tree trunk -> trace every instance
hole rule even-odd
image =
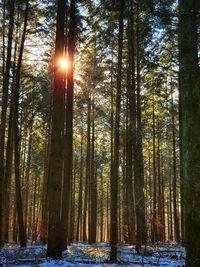
[[[197,17],[200,7],[197,8],[197,1],[193,0],[191,1],[179,0],[179,34],[180,70],[181,122],[182,153],[184,198],[185,228],[186,261],[186,266],[189,267],[200,266],[200,233],[199,229],[200,221],[200,194],[199,196],[200,188],[199,178],[200,176],[200,125],[199,121],[200,113],[200,79],[198,62],[197,39]]]
[[[163,155],[161,150],[161,156],[160,154],[161,162],[161,199],[162,197],[161,202],[161,210],[162,208],[161,217],[161,224],[163,227],[162,235],[162,239],[165,243],[165,233],[166,229],[165,224],[165,185],[163,173]]]
[[[157,224],[157,178],[156,161],[156,148],[155,123],[155,100],[154,91],[153,93],[153,122],[152,126],[153,130],[153,227],[152,238],[152,242],[154,242],[158,241]]]
[[[2,99],[1,114],[0,135],[0,248],[3,244],[2,235],[2,225],[3,205],[2,201],[3,199],[4,170],[4,152],[5,138],[6,122],[6,118],[8,102],[9,81],[10,79],[11,58],[12,46],[13,35],[14,23],[14,14],[15,0],[10,0],[9,3],[9,21],[8,38],[7,53],[6,62],[6,66],[4,66],[5,72],[3,78],[3,86]]]
[[[111,263],[116,262],[117,258],[118,226],[118,179],[119,173],[118,175],[119,161],[119,143],[120,123],[121,101],[121,87],[122,65],[122,58],[123,40],[124,18],[124,2],[125,1],[121,0],[120,3],[119,27],[118,44],[118,68],[117,85],[116,108],[115,122],[114,131],[114,148],[113,163],[111,178],[111,184],[110,188],[111,192],[110,191],[111,196],[111,200],[110,227],[110,246],[111,244],[110,261]]]
[[[97,188],[95,170],[95,122],[94,113],[95,103],[94,92],[93,90],[92,97],[92,119],[91,117],[92,123],[92,131],[91,150],[91,160],[90,183],[90,207],[91,213],[90,211],[89,235],[89,240],[88,240],[90,244],[95,243],[96,243],[96,238],[97,218]]]
[[[49,169],[50,151],[50,147],[51,135],[50,128],[51,130],[51,125],[52,103],[52,96],[50,99],[50,110],[48,118],[48,123],[46,131],[46,140],[45,149],[44,168],[44,175],[42,187],[42,202],[41,204],[42,208],[41,227],[40,234],[42,243],[45,244],[47,243],[47,238],[48,218],[48,198],[49,190],[48,192],[49,186],[49,175],[50,167]]]
[[[134,244],[135,240],[135,211],[134,207],[133,188],[133,154],[134,156],[134,162],[136,155],[136,97],[135,90],[136,92],[135,79],[135,42],[134,19],[134,4],[132,0],[131,0],[130,5],[128,25],[128,63],[128,104],[129,102],[128,109],[128,116],[130,121],[128,124],[126,146],[126,152],[127,156],[126,157],[127,161],[126,165],[127,187],[128,203],[129,231],[128,235],[130,244]]]
[[[141,110],[141,88],[140,65],[140,32],[139,3],[137,3],[137,110],[136,114],[137,114],[136,118],[137,122],[137,139],[136,148],[135,169],[135,173],[134,171],[135,179],[135,198],[137,230],[136,241],[136,248],[138,253],[142,252],[141,251],[141,246],[142,244],[146,244],[147,238],[145,218],[145,206],[144,183],[144,168],[142,138],[142,133]]]
[[[10,99],[9,116],[8,129],[8,133],[6,151],[6,160],[4,178],[4,184],[3,188],[5,188],[5,189],[2,201],[4,208],[4,215],[2,216],[3,222],[3,240],[8,240],[8,235],[9,219],[9,215],[10,209],[9,211],[10,203],[10,193],[11,179],[12,171],[13,151],[13,119],[14,99],[14,91],[16,75],[16,68],[17,48],[18,43],[16,39],[15,43],[13,59],[12,74],[11,97],[10,95]],[[18,27],[16,27],[16,31],[15,33],[17,37],[18,31]],[[17,16],[17,24],[19,20],[19,13]]]
[[[172,180],[171,173],[170,171],[170,175],[169,190],[169,230],[170,228],[169,234],[170,232],[169,239],[171,241],[173,241],[173,218],[172,213],[173,215],[172,206]]]
[[[31,162],[32,144],[32,135],[33,125],[34,115],[32,115],[30,128],[29,133],[28,147],[27,158],[26,166],[25,177],[25,195],[24,199],[25,203],[25,228],[27,227],[28,211],[29,198],[30,190],[29,191],[30,177]]]
[[[176,143],[175,120],[175,116],[174,103],[172,86],[171,84],[171,107],[172,125],[172,136],[173,154],[173,203],[174,221],[174,229],[175,241],[180,242],[180,230],[178,213],[177,208],[177,165],[176,160],[177,162],[176,155]]]
[[[90,172],[91,154],[90,148],[91,142],[91,96],[89,91],[88,93],[88,99],[87,122],[87,143],[86,166],[85,185],[84,204],[83,224],[83,241],[86,241],[87,237],[87,233],[86,229],[87,223],[87,210],[88,212],[88,221],[89,219],[89,190],[90,176]]]
[[[83,186],[83,116],[81,113],[81,133],[80,156],[80,185],[79,189],[78,204],[78,211],[77,222],[77,226],[76,241],[82,240],[82,230],[81,232],[82,224],[82,209],[83,203],[82,198],[83,192],[82,194]]]
[[[103,169],[100,177],[101,179],[100,189],[101,191],[100,211],[100,242],[103,242],[104,240],[104,235],[105,237],[104,232],[104,208],[103,210],[104,206],[104,184]]]
[[[51,150],[50,154],[49,189],[49,195],[48,199],[49,205],[48,204],[49,212],[48,239],[47,256],[54,259],[62,257],[62,241],[60,228],[61,226],[61,217],[60,219],[61,207],[62,178],[63,170],[63,139],[64,117],[63,111],[64,109],[64,71],[60,69],[59,62],[60,58],[64,57],[64,37],[65,15],[65,0],[58,0],[57,16],[56,33],[55,60],[54,78],[53,99],[52,119],[51,140],[50,148]]]
[[[64,165],[64,175],[63,190],[62,205],[61,228],[62,226],[61,232],[62,246],[64,250],[67,246],[67,240],[68,234],[70,230],[70,198],[72,190],[72,180],[73,158],[73,109],[74,87],[74,64],[75,42],[76,18],[76,0],[71,0],[69,12],[69,24],[68,47],[68,59],[67,80],[66,113],[66,132],[65,139],[66,145],[65,149],[66,151]]]
[[[161,154],[160,150],[161,132],[161,127],[158,122],[158,130],[157,149],[157,156],[158,174],[158,237],[159,241],[163,242],[163,232],[162,215],[162,191],[161,174],[161,163],[160,154]]]
[[[13,122],[14,134],[14,147],[15,169],[15,178],[16,202],[17,214],[19,230],[19,238],[21,247],[25,247],[26,245],[26,233],[24,225],[23,214],[22,200],[21,193],[21,189],[20,168],[20,146],[19,125],[19,99],[20,79],[21,71],[24,46],[26,35],[27,26],[29,9],[29,1],[27,0],[26,3],[25,11],[24,24],[21,42],[18,61],[16,71],[16,78],[14,92],[14,111],[13,115],[14,124]]]

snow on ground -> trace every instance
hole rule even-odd
[[[48,267],[58,266],[69,267],[88,267],[103,266],[107,267],[109,266],[116,267],[120,266],[129,267],[129,266],[136,267],[153,267],[157,266],[164,267],[182,267],[185,265],[184,260],[184,248],[175,244],[163,243],[156,246],[146,246],[146,253],[142,256],[138,256],[133,246],[128,246],[122,244],[118,246],[118,263],[109,265],[109,256],[110,248],[107,243],[100,243],[92,246],[85,243],[74,243],[69,246],[67,250],[63,252],[63,260],[52,260],[46,259],[46,246],[35,245],[24,248],[20,248],[14,244],[7,244],[0,252],[0,267],[20,266],[23,267],[31,266]]]

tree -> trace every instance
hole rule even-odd
[[[137,114],[136,118],[137,126],[137,134],[135,160],[135,185],[136,219],[137,225],[136,246],[137,252],[141,254],[141,245],[146,243],[147,237],[145,218],[145,206],[144,183],[144,169],[143,150],[142,129],[141,106],[141,76],[140,71],[141,73],[140,58],[140,13],[139,0],[136,7],[137,21],[137,26],[136,30],[137,38],[137,89],[136,93],[137,105],[136,114]]]
[[[57,7],[56,39],[55,49],[54,68],[53,102],[52,115],[51,144],[50,142],[50,157],[49,186],[48,205],[49,215],[48,222],[49,220],[48,229],[48,239],[47,256],[51,258],[62,258],[62,247],[60,227],[61,227],[61,220],[60,216],[61,204],[62,182],[63,164],[63,140],[64,118],[64,78],[65,72],[60,67],[60,60],[63,58],[64,54],[65,41],[64,37],[65,21],[65,12],[66,4],[65,0],[58,0]]]
[[[199,230],[200,218],[200,197],[199,193],[200,189],[199,179],[200,175],[200,170],[199,166],[200,162],[200,126],[199,122],[200,110],[200,86],[197,43],[197,17],[199,10],[197,3],[199,1],[193,1],[179,0],[179,42],[180,64],[180,90],[181,112],[181,133],[183,180],[184,205],[185,225],[186,264],[187,267],[198,266],[200,263],[200,234]]]
[[[65,165],[64,172],[63,194],[62,203],[62,217],[61,215],[62,227],[61,236],[63,239],[63,249],[66,248],[67,242],[67,234],[70,241],[70,227],[71,229],[70,220],[70,202],[72,186],[73,159],[73,112],[74,90],[74,60],[75,48],[76,26],[76,0],[71,0],[69,12],[69,22],[68,45],[68,59],[67,78],[67,82],[66,105],[66,126],[65,124],[66,130],[65,137],[66,147],[64,165]]]
[[[174,229],[175,239],[179,244],[180,240],[180,234],[179,219],[177,209],[177,167],[176,158],[177,160],[176,153],[176,144],[175,125],[175,117],[174,102],[172,86],[174,85],[171,85],[171,101],[172,111],[171,109],[172,117],[172,133],[173,151],[173,200],[174,218]]]
[[[16,75],[14,89],[14,95],[13,99],[14,103],[13,116],[13,120],[14,142],[14,148],[15,170],[15,175],[16,197],[16,201],[17,217],[18,221],[19,233],[20,245],[23,247],[27,246],[26,245],[26,232],[24,224],[23,213],[22,199],[21,192],[20,168],[20,145],[19,124],[19,98],[20,82],[20,78],[22,65],[22,61],[24,49],[25,40],[27,32],[27,28],[29,9],[29,0],[26,0],[25,5],[24,18],[24,22],[22,35],[20,47],[19,52],[18,62],[16,68]]]
[[[110,226],[110,243],[111,247],[110,260],[112,262],[116,262],[117,258],[117,247],[116,247],[118,240],[118,211],[117,213],[118,205],[118,185],[119,151],[119,142],[120,122],[121,100],[121,90],[122,60],[123,42],[124,20],[124,1],[122,0],[120,2],[119,26],[118,45],[118,68],[117,85],[116,108],[115,120],[114,133],[114,152],[112,165],[111,184],[110,192],[111,196],[111,203]]]
[[[4,178],[4,166],[4,150],[5,140],[6,122],[6,118],[8,102],[8,98],[9,86],[10,76],[11,60],[12,44],[13,36],[14,22],[14,18],[15,0],[14,1],[10,0],[9,3],[9,22],[8,39],[7,52],[5,68],[5,73],[3,73],[3,86],[2,105],[1,114],[0,135],[0,246],[3,245],[2,234],[2,230],[3,200],[3,192]]]
[[[133,1],[130,1],[129,14],[128,23],[129,21],[128,30],[128,73],[127,78],[128,102],[127,126],[126,149],[126,172],[127,188],[128,222],[128,227],[129,231],[128,235],[130,244],[133,244],[135,241],[135,224],[134,220],[135,212],[134,204],[133,181],[133,162],[135,162],[135,158],[133,160],[133,156],[135,157],[136,153],[136,94],[135,71],[135,41],[134,18],[134,6]]]

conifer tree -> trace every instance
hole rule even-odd
[[[199,10],[198,1],[192,0],[194,1],[179,0],[179,42],[180,64],[180,90],[181,112],[181,134],[182,156],[183,180],[184,206],[185,226],[186,263],[187,267],[199,266],[200,262],[200,233],[199,229],[200,219],[200,194],[199,196],[200,188],[199,178],[200,176],[200,127],[199,119],[200,113],[200,81],[198,61],[197,24],[197,18]]]
[[[54,66],[54,74],[53,97],[52,120],[51,138],[50,147],[50,161],[49,159],[50,167],[49,175],[48,204],[49,215],[48,222],[48,239],[47,256],[51,258],[62,258],[62,242],[60,229],[61,225],[61,201],[62,185],[63,163],[63,140],[64,118],[64,77],[65,73],[60,65],[60,60],[63,60],[64,54],[65,41],[64,37],[65,21],[65,16],[66,0],[58,0],[57,5],[57,12],[56,35],[55,49]]]

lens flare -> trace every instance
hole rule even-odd
[[[61,58],[59,62],[59,66],[62,68],[60,69],[67,70],[68,66],[68,62],[67,58]]]

